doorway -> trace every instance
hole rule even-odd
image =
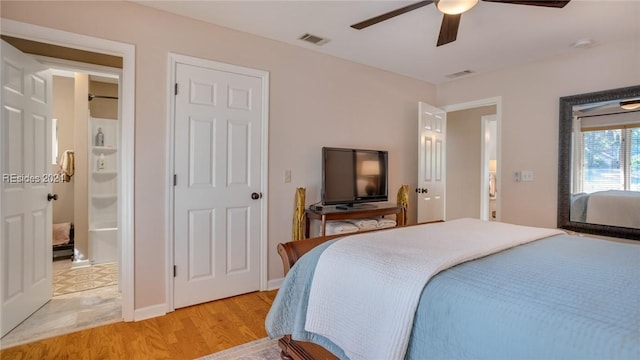
[[[118,262],[117,219],[118,198],[117,193],[119,135],[118,76],[119,69],[112,69],[113,73],[89,71],[75,68],[72,63],[63,68],[58,64],[53,64],[45,60],[40,61],[51,69],[53,88],[52,160],[51,172],[64,177],[64,182],[53,183],[53,193],[58,197],[53,203],[53,219],[54,233],[54,259],[73,259],[73,268],[109,262]],[[100,132],[102,144],[98,146],[96,138]]]
[[[498,197],[497,178],[497,131],[496,114],[491,115],[485,115],[481,117],[481,131],[483,143],[481,154],[482,161],[481,166],[481,207],[480,220],[497,221],[497,213],[496,206]]]
[[[51,237],[48,244],[50,251],[48,257],[40,260],[50,263],[40,265],[50,269],[51,290],[43,298],[44,306],[26,312],[20,319],[24,320],[2,337],[2,348],[83,329],[122,320],[122,301],[118,283],[117,200],[117,184],[118,164],[116,156],[119,143],[117,133],[119,113],[118,98],[119,70],[113,69],[114,74],[90,72],[67,63],[65,70],[61,65],[42,58],[37,62],[49,70],[51,93],[47,97],[52,105],[46,118],[51,120],[50,142],[46,142],[50,151],[44,165],[53,179],[50,192],[53,198],[48,207],[51,212],[50,224],[46,226]],[[101,147],[93,140],[96,127],[104,128]],[[102,169],[95,163],[97,158],[104,161]],[[33,56],[23,55],[26,60],[33,61]]]
[[[447,194],[446,211],[448,220],[466,217],[476,218],[486,220],[500,220],[500,199],[497,195],[500,179],[500,141],[501,97],[481,100],[443,107],[447,112],[447,174],[448,174],[446,187],[450,190]],[[492,134],[491,138],[487,138],[488,134]]]
[[[72,49],[75,54],[88,50],[96,54],[120,58],[121,63],[120,86],[118,90],[118,96],[121,100],[119,107],[121,118],[121,124],[119,128],[120,140],[120,151],[118,157],[118,162],[120,171],[117,190],[119,200],[117,217],[118,225],[118,242],[120,250],[117,254],[120,266],[120,287],[122,291],[122,318],[126,321],[134,321],[133,230],[133,192],[134,124],[135,46],[131,45],[42,27],[10,20],[3,19],[2,26],[2,35],[41,43],[63,49],[66,47]]]

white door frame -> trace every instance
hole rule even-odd
[[[174,235],[174,182],[175,166],[174,162],[175,138],[174,130],[175,124],[175,106],[174,85],[176,81],[176,64],[179,63],[208,68],[262,78],[262,105],[261,162],[261,191],[263,195],[261,202],[260,259],[260,291],[267,291],[267,270],[268,224],[267,220],[268,200],[268,154],[269,72],[220,62],[173,53],[169,53],[168,64],[168,97],[167,102],[168,106],[167,151],[166,157],[168,170],[166,176],[167,191],[166,212],[166,233],[170,235],[166,239],[166,286],[167,312],[175,311],[174,298],[174,283],[173,279],[174,253],[174,246],[175,242]]]
[[[441,108],[448,113],[450,112],[494,105],[496,106],[496,151],[497,165],[496,174],[497,188],[500,189],[502,176],[501,175],[501,146],[502,140],[501,140],[502,98],[501,96],[488,98],[467,102],[443,106]],[[496,198],[496,212],[497,214],[496,221],[499,221],[501,216],[501,197]],[[479,150],[484,154],[484,141],[483,141]],[[486,205],[488,206],[488,201]]]
[[[120,262],[122,301],[122,315],[124,321],[134,321],[134,301],[135,297],[134,270],[134,179],[135,107],[135,49],[134,45],[59,30],[1,18],[1,30],[2,34],[50,44],[110,55],[122,57],[123,63],[119,94],[121,104],[120,149],[120,171],[118,185],[118,195],[119,203],[118,207],[119,243],[121,247]]]

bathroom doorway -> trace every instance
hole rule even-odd
[[[74,69],[70,70],[53,68],[53,94],[52,163],[51,172],[60,176],[64,181],[53,184],[53,192],[58,198],[53,202],[54,246],[54,260],[69,259],[73,261],[72,268],[118,261],[117,218],[118,198],[117,194],[118,166],[118,130],[119,126],[118,85],[118,76],[105,73],[98,74]]]
[[[118,75],[75,68],[72,64],[62,66],[40,59],[52,72],[52,150],[50,173],[63,180],[53,183],[52,192],[58,197],[52,203],[52,284],[53,290],[50,301],[2,338],[3,348],[82,329],[122,320],[122,298],[119,286],[119,250],[117,232],[118,193],[117,189],[119,136]]]
[[[468,217],[486,220],[500,221],[500,199],[498,195],[500,178],[500,146],[501,98],[497,97],[442,107],[447,113],[447,174],[453,175],[447,177],[446,188],[454,191],[447,191],[446,210],[446,220]]]
[[[498,197],[497,178],[497,118],[495,114],[481,116],[481,120],[482,124],[481,131],[483,135],[483,146],[481,150],[482,163],[481,187],[485,191],[481,191],[481,220],[497,221],[497,201]]]
[[[105,55],[109,58],[119,58],[120,66],[115,75],[107,76],[118,80],[122,86],[117,86],[116,94],[124,103],[117,102],[116,112],[123,115],[121,123],[116,131],[126,135],[119,141],[123,149],[112,164],[120,170],[125,169],[124,173],[116,172],[119,179],[110,185],[119,184],[113,191],[117,196],[110,200],[114,204],[113,209],[117,209],[111,221],[125,226],[111,226],[107,229],[117,229],[115,257],[121,268],[124,264],[126,278],[126,282],[119,281],[122,289],[121,300],[117,306],[118,320],[133,320],[133,282],[132,223],[133,177],[132,167],[133,161],[133,94],[134,74],[132,64],[135,57],[134,49],[129,45],[103,41],[99,39],[79,39],[62,32],[51,29],[42,28],[7,20],[3,25],[3,40],[8,37],[8,33],[15,36],[23,35],[27,38],[54,42],[74,46],[87,47],[86,43],[90,40],[92,50],[103,48],[112,54],[122,54],[122,57]],[[43,63],[55,63],[57,68],[83,74],[86,78],[95,77],[90,69],[100,68],[99,73],[106,68],[81,62],[69,61],[39,55],[38,60]],[[84,249],[73,247],[73,255],[76,260],[86,260],[86,265],[91,264],[89,244],[86,235]],[[62,311],[60,303],[56,298],[44,306],[53,305],[54,310],[50,310],[47,318],[48,322],[68,323],[68,316],[59,314],[64,321],[52,321],[51,316]],[[85,314],[81,316],[86,320],[79,322],[77,327],[66,332],[78,330],[83,327],[90,327],[98,325],[85,321],[90,318],[97,321],[103,320],[102,316]],[[95,309],[107,299],[103,295],[90,301],[80,300],[74,300],[76,304],[81,303],[91,303]],[[89,119],[85,116],[85,139],[84,148],[88,150],[91,134],[88,125]],[[97,198],[104,202],[111,194],[100,193]],[[3,348],[11,345],[7,335],[2,340]],[[71,263],[71,253],[60,255]],[[44,328],[42,319],[37,323],[33,328]],[[86,102],[89,97],[88,87],[83,96]],[[76,226],[74,233],[77,241],[80,233]],[[63,53],[70,49],[54,46],[46,43],[47,46],[61,48]],[[39,335],[28,336],[30,341],[36,340]],[[66,149],[61,147],[58,152],[61,153]],[[78,50],[69,50],[77,55]],[[57,335],[56,332],[44,337]],[[83,292],[73,292],[74,296]],[[111,149],[98,149],[107,152]],[[23,39],[19,39],[29,42],[34,41]],[[83,253],[79,255],[78,248]],[[73,222],[77,222],[74,215]],[[77,266],[80,270],[84,266]],[[121,199],[119,194],[124,194]],[[79,199],[74,199],[74,204]],[[107,75],[111,72],[106,70]]]

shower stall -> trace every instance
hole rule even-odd
[[[118,233],[117,218],[118,200],[117,196],[118,168],[118,127],[119,121],[111,119],[89,117],[89,153],[88,210],[89,235],[88,244],[89,258],[92,264],[97,264],[118,261]]]

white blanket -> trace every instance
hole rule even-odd
[[[441,223],[401,228],[396,230],[348,236],[328,247],[320,257],[311,287],[305,330],[325,336],[341,348],[350,359],[403,359],[407,348],[415,312],[422,291],[428,280],[437,273],[452,266],[541,238],[563,233],[559,230],[528,227],[469,219],[462,219]]]
[[[327,221],[325,228],[325,235],[329,235],[345,233],[350,233],[359,231],[359,228],[355,225],[349,222],[343,221]]]
[[[391,219],[389,219],[381,218],[377,223],[377,228],[383,228],[392,227],[396,226],[396,221]]]
[[[378,222],[376,219],[352,219],[347,221],[357,226],[359,229],[364,230],[369,230],[376,229]]]

